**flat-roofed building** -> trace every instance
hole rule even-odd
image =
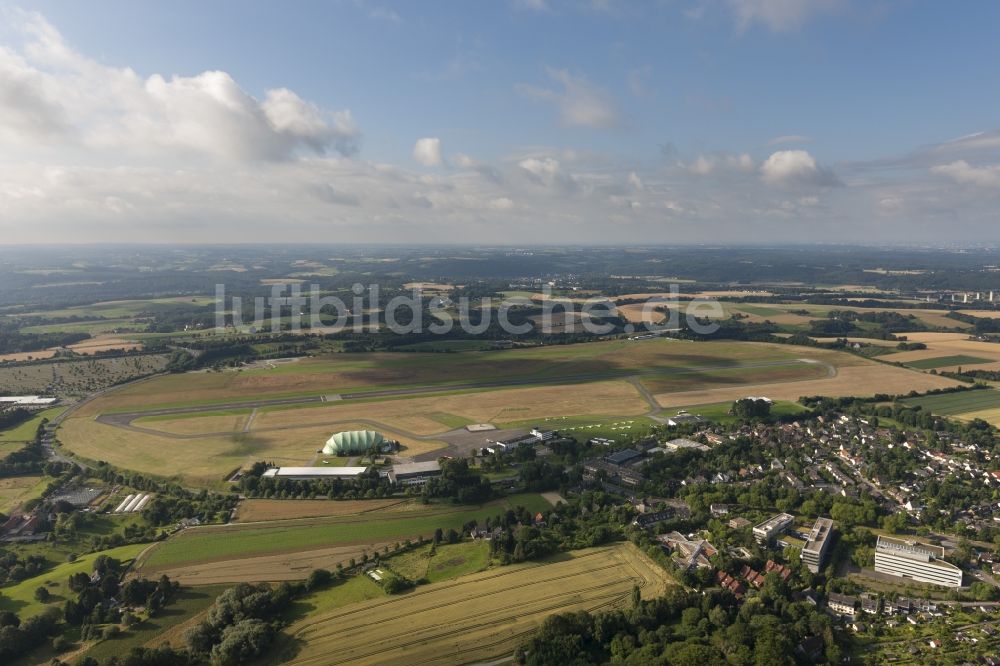
[[[0,396],[0,403],[28,407],[46,406],[54,404],[59,399],[43,397],[35,395],[26,395],[24,396]]]
[[[875,572],[956,589],[962,585],[962,569],[944,560],[945,551],[943,547],[888,537],[879,535],[875,550]]]
[[[435,461],[429,461],[425,462],[420,462],[400,464],[393,465],[388,475],[388,477],[393,484],[411,486],[424,484],[432,477],[440,476],[442,472],[439,462]]]
[[[833,527],[833,521],[828,518],[819,517],[816,521],[801,551],[801,559],[811,573],[818,573],[821,568],[831,541],[831,534]]]
[[[370,467],[356,466],[343,466],[341,467],[281,467],[268,469],[262,474],[262,478],[286,479],[290,480],[337,479],[350,479],[357,478],[367,473]]]
[[[790,527],[794,521],[794,516],[786,513],[780,513],[753,527],[753,537],[760,543],[765,544]]]

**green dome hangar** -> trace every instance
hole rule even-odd
[[[379,452],[392,452],[399,446],[397,442],[386,439],[381,433],[371,430],[356,430],[336,433],[328,439],[321,452],[326,455],[358,455],[370,452],[374,448]]]

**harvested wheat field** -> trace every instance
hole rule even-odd
[[[290,500],[246,499],[238,505],[234,522],[245,522],[265,521],[332,516],[354,515],[375,511],[384,510],[400,504],[408,504],[408,500],[387,499],[363,500]]]
[[[404,288],[410,290],[416,289],[427,292],[442,292],[446,293],[451,291],[456,287],[453,285],[445,283],[423,282],[410,282],[403,285]]]
[[[967,335],[959,333],[917,333],[907,335],[909,341],[922,342],[927,345],[927,349],[895,353],[885,359],[891,361],[905,364],[940,358],[946,360],[951,357],[956,357],[954,365],[942,365],[934,366],[939,370],[953,370],[959,367],[986,370],[1000,370],[1000,344],[970,339]],[[963,362],[960,357],[970,357]],[[981,360],[974,363],[972,358]]]
[[[56,349],[43,350],[28,352],[17,352],[0,355],[0,362],[21,362],[31,360],[40,360],[54,357],[57,352]]]
[[[671,582],[665,573],[630,543],[579,551],[544,562],[513,565],[464,576],[454,580],[419,587],[409,593],[347,605],[331,612],[310,616],[286,630],[303,647],[290,661],[305,666],[354,663],[377,664],[448,664],[478,662],[507,655],[551,614],[581,610],[592,611],[627,604],[633,585],[640,585],[644,599],[660,595]]]
[[[97,336],[68,346],[68,348],[80,354],[90,354],[117,350],[126,351],[140,350],[144,347],[143,343],[112,336]]]
[[[637,323],[658,324],[670,315],[669,313],[656,308],[666,307],[666,303],[633,303],[635,304],[619,305],[616,306],[617,313],[631,323]]]
[[[377,550],[381,552],[386,546],[393,547],[388,543],[351,544],[277,554],[176,566],[144,570],[144,574],[159,576],[164,574],[184,585],[211,585],[225,583],[252,582],[276,582],[306,579],[312,571],[318,568],[334,570],[338,563],[347,566],[351,559],[359,560],[366,553],[370,555]]]
[[[803,396],[870,396],[877,393],[904,394],[914,390],[921,392],[933,389],[957,386],[959,382],[939,376],[873,363],[860,365],[840,367],[836,376],[822,379],[736,386],[704,390],[655,394],[655,398],[664,407],[676,407],[729,401],[745,397],[750,393],[778,400],[794,401]]]

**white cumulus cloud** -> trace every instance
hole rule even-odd
[[[420,164],[424,166],[436,166],[442,164],[441,149],[441,143],[439,138],[429,137],[417,139],[413,149],[413,158]]]
[[[784,150],[773,152],[761,166],[761,174],[764,181],[769,184],[774,185],[834,185],[839,183],[832,173],[818,165],[814,157],[805,150]]]
[[[15,12],[17,33],[24,39],[20,47],[0,47],[0,141],[11,144],[59,143],[142,155],[165,151],[203,154],[226,159],[285,160],[304,152],[322,154],[332,151],[347,155],[356,152],[361,131],[348,110],[329,114],[284,87],[266,91],[263,102],[255,98],[224,71],[207,71],[191,76],[153,74],[145,79],[129,68],[108,67],[74,51],[41,15]]]
[[[991,188],[1000,188],[1000,166],[975,167],[964,160],[959,160],[952,163],[936,166],[930,170],[934,173],[948,176],[957,182]]]

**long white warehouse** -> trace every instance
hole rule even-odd
[[[961,587],[962,583],[962,569],[944,560],[944,547],[925,544],[914,541],[907,541],[879,535],[875,550],[875,572],[953,588]]]

